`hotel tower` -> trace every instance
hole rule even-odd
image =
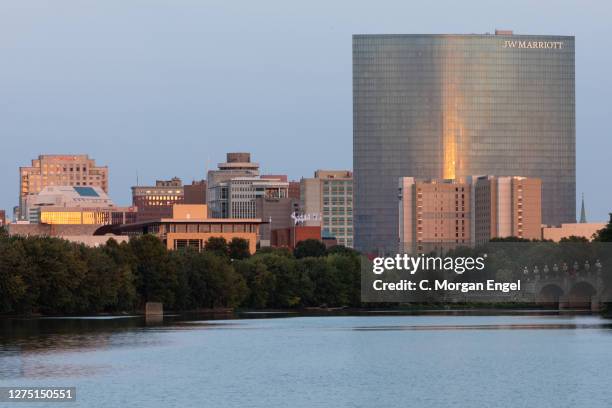
[[[574,36],[515,35],[510,31],[496,31],[495,34],[443,35],[353,35],[353,100],[354,220],[355,247],[361,250],[394,250],[398,244],[398,181],[400,177],[455,179],[472,175],[517,176],[542,179],[542,222],[553,225],[575,221],[575,69]]]

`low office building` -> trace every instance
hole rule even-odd
[[[145,221],[127,225],[118,226],[113,230],[121,235],[136,236],[146,234],[152,234],[158,237],[163,241],[167,248],[173,250],[191,247],[201,251],[209,239],[213,237],[224,237],[228,242],[235,238],[245,239],[249,245],[249,250],[252,254],[256,251],[259,228],[262,223],[261,219],[218,219],[208,217],[206,205],[183,205],[173,205],[173,212],[171,217]]]
[[[602,223],[564,223],[559,226],[546,226],[542,227],[542,239],[557,242],[564,238],[575,237],[586,238],[591,242],[598,231],[606,227],[606,223],[600,222]]]
[[[126,236],[120,236],[110,233],[109,226],[105,226],[89,224],[53,224],[31,223],[24,221],[19,221],[7,225],[9,236],[36,237],[50,237],[59,238],[93,247],[103,245],[107,243],[109,239],[113,239],[117,242],[125,242],[130,238]]]
[[[305,226],[295,225],[285,228],[281,228],[272,230],[271,237],[271,243],[273,247],[286,248],[293,250],[299,242],[309,239],[322,241],[321,232],[321,226]]]
[[[29,195],[24,199],[24,207],[25,221],[36,224],[78,225],[82,224],[95,225],[113,225],[134,222],[136,218],[136,207],[117,207],[108,196],[100,187],[84,186],[50,186],[45,188],[37,194]]]
[[[157,180],[154,186],[132,186],[132,205],[138,208],[138,221],[152,220],[162,218],[167,218],[172,216],[172,209],[175,204],[182,204],[184,201],[184,188],[180,178],[175,177],[170,180]]]

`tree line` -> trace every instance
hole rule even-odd
[[[189,310],[223,308],[300,308],[318,306],[360,306],[360,262],[358,253],[342,246],[326,249],[322,243],[314,240],[301,242],[293,252],[285,249],[262,248],[250,256],[247,241],[237,238],[227,243],[224,238],[210,238],[202,252],[191,249],[169,251],[157,237],[145,235],[120,244],[110,238],[106,245],[94,248],[51,237],[10,237],[0,230],[0,314],[80,314],[130,312],[141,310],[146,301],[163,302],[165,310]]]
[[[131,312],[141,310],[146,301],[162,302],[166,310],[188,310],[224,308],[253,308],[257,309],[360,306],[360,256],[356,251],[340,246],[328,249],[318,240],[301,241],[292,253],[286,249],[262,248],[251,256],[247,241],[236,238],[229,242],[222,238],[210,238],[202,252],[191,249],[169,251],[159,239],[151,235],[144,235],[120,244],[110,238],[106,245],[94,248],[51,237],[9,237],[4,229],[0,228],[0,314],[77,314]],[[498,258],[513,263],[533,262],[543,254],[560,253],[563,247],[554,245],[551,249],[533,254],[518,253]],[[594,237],[596,242],[612,242],[612,221]],[[473,252],[466,247],[451,252],[455,257]],[[572,237],[563,241],[587,244],[584,239]],[[570,254],[552,256],[550,263]],[[582,249],[571,258],[581,260]],[[515,237],[496,241],[523,241]],[[501,270],[504,265],[491,265]]]

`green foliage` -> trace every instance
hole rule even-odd
[[[202,253],[194,250],[169,251],[159,239],[151,235],[145,235],[120,244],[111,239],[104,246],[92,248],[55,238],[37,237],[10,237],[0,235],[0,314],[70,314],[109,313],[141,310],[146,301],[158,301],[164,303],[165,310],[188,310],[235,307],[256,308],[296,308],[318,306],[359,306],[360,258],[356,252],[342,247],[333,248],[328,255],[320,242],[303,244],[298,252],[299,259],[286,249],[261,248],[253,257],[249,255],[247,241],[238,239],[232,240],[229,244],[223,239],[210,239]]]
[[[299,259],[309,257],[321,257],[326,255],[327,251],[325,245],[321,241],[314,239],[307,239],[299,242],[296,246],[294,253],[295,258]]]
[[[336,254],[342,255],[355,256],[359,255],[359,252],[351,248],[346,247],[342,245],[337,245],[330,247],[327,251],[328,256],[329,255]]]
[[[610,215],[610,221],[606,226],[606,227],[598,231],[596,235],[594,240],[600,242],[612,242],[612,212]]]
[[[590,241],[586,238],[581,236],[572,236],[560,238],[560,242],[572,242],[576,243],[578,242],[587,243]]]
[[[250,256],[249,245],[248,241],[244,239],[235,237],[234,236],[228,245],[228,253],[231,259],[245,259]]]
[[[222,237],[212,237],[205,243],[204,247],[206,251],[214,252],[218,255],[228,255],[228,245],[226,239]]]
[[[257,249],[256,255],[270,254],[274,254],[280,256],[288,257],[289,258],[293,258],[293,253],[287,248],[264,247],[263,247]]]

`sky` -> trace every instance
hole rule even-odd
[[[576,35],[577,173],[577,198],[585,193],[588,221],[605,221],[612,210],[612,183],[610,179],[612,66],[612,1],[548,1],[352,0],[348,1],[112,0],[0,0],[0,207],[8,210],[18,203],[18,167],[27,165],[40,154],[86,153],[110,169],[110,196],[119,205],[131,204],[130,188],[138,175],[141,185],[177,176],[186,181],[205,178],[206,170],[225,160],[226,151],[249,151],[265,173],[288,174],[290,178],[310,177],[317,168],[344,169],[352,168],[352,96],[351,35],[367,33],[482,33],[511,28],[517,34]]]

